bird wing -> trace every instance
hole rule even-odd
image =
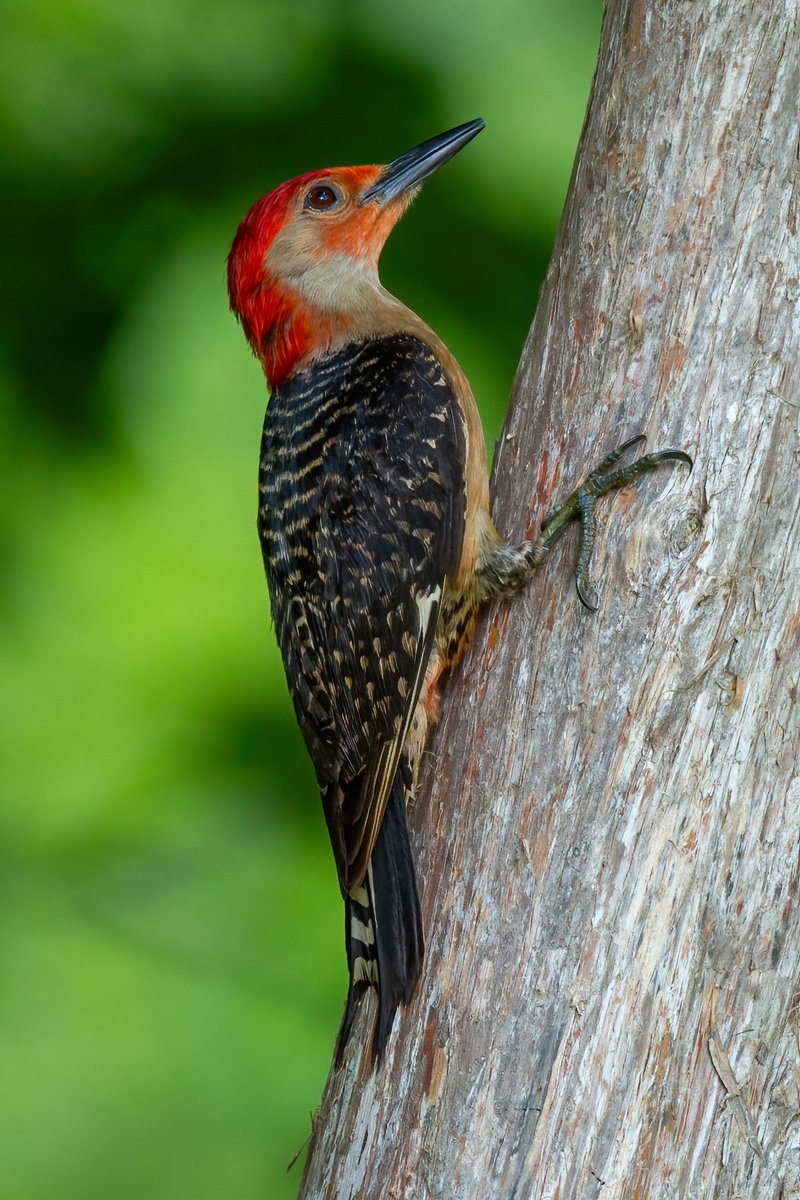
[[[317,772],[342,887],[349,890],[363,881],[424,680],[444,589],[457,568],[463,540],[465,439],[463,420],[450,381],[431,348],[411,336],[397,335],[349,346],[300,373],[273,398],[268,410],[262,454],[260,527],[275,624],[297,716]]]

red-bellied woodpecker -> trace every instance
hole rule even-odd
[[[482,602],[518,591],[573,518],[582,521],[577,587],[584,603],[594,500],[666,460],[690,462],[680,451],[663,451],[619,468],[620,455],[642,439],[635,438],[606,460],[546,523],[538,540],[511,547],[500,538],[490,516],[486,449],[475,400],[455,358],[428,326],[380,285],[377,268],[384,241],[427,177],[483,128],[478,119],[433,138],[387,165],[316,170],[283,184],[255,204],[238,228],[227,265],[231,305],[265,371],[271,394],[261,448],[258,524],[276,630],[296,714],[315,768],[346,909],[346,945],[351,984],[338,1045],[343,1053],[360,993],[374,986],[379,996],[372,1056],[381,1059],[398,1004],[409,1002],[421,969],[424,938],[405,813],[429,727],[437,714],[437,680],[459,658]]]

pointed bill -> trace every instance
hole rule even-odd
[[[375,201],[379,203],[389,202],[411,187],[420,183],[451,158],[484,128],[484,120],[476,119],[447,131],[422,143],[394,160],[384,167],[380,179],[362,196],[361,203]]]

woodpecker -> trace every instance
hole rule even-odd
[[[585,605],[595,499],[668,460],[692,463],[681,451],[662,451],[620,468],[620,456],[643,439],[634,438],[605,460],[544,524],[539,538],[510,547],[499,535],[490,517],[487,453],[478,411],[467,380],[452,353],[424,322],[380,285],[377,263],[386,239],[429,175],[467,144],[484,126],[477,119],[424,142],[386,165],[313,170],[278,186],[250,209],[238,228],[227,263],[230,304],[264,370],[270,393],[260,455],[258,527],[276,631],[295,712],[315,769],[344,901],[349,989],[336,1053],[341,1062],[361,993],[375,988],[378,1002],[372,1045],[373,1063],[381,1061],[397,1008],[410,1001],[423,961],[423,930],[406,814],[429,729],[438,717],[438,681],[463,653],[479,607],[489,599],[510,597],[529,580],[539,562],[573,520],[582,522],[576,586]]]

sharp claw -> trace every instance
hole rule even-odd
[[[576,572],[576,589],[578,597],[581,603],[587,611],[594,613],[598,611],[599,606],[591,601],[585,588],[585,580],[582,580]]]
[[[582,605],[590,612],[598,612],[598,606],[589,596],[588,569],[594,537],[593,520],[595,506],[598,498],[631,482],[635,479],[665,462],[681,463],[693,470],[693,459],[682,450],[666,450],[639,457],[627,466],[612,470],[629,450],[644,443],[646,439],[643,433],[629,439],[606,457],[589,475],[581,486],[559,507],[548,513],[543,522],[537,545],[541,549],[540,558],[561,538],[568,524],[579,518],[581,527],[578,559],[575,576],[577,594]],[[557,522],[547,535],[542,535],[553,523]]]
[[[633,446],[646,443],[646,435],[642,433],[634,436],[621,445],[615,453],[620,457],[626,453]]]
[[[666,461],[670,461],[682,463],[688,466],[690,473],[693,469],[694,463],[692,458],[685,452],[678,450],[667,450],[648,456],[652,460],[654,466]]]
[[[618,463],[628,450],[635,446],[646,442],[646,438],[644,434],[639,434],[629,439],[619,447],[604,457],[598,465],[590,474],[587,479],[587,483],[591,480],[604,475],[614,466]]]

